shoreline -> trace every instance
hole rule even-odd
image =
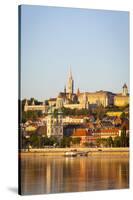
[[[82,152],[87,153],[87,156],[104,155],[102,156],[107,155],[112,155],[116,156],[117,155],[122,156],[129,155],[129,148],[53,148],[55,149],[51,148],[47,148],[49,149],[30,149],[29,151],[27,150],[28,151],[23,151],[19,152],[19,156],[21,157],[22,156],[34,156],[32,155],[37,156],[65,156],[65,153],[68,152],[76,150],[76,152]]]

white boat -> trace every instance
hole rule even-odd
[[[77,152],[71,151],[67,151],[69,152],[65,152],[65,156],[67,156],[70,157],[68,156],[72,157],[77,156]]]

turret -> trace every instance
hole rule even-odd
[[[80,93],[79,87],[77,90],[77,95],[81,94]]]
[[[128,94],[128,89],[126,84],[124,84],[123,87],[122,95],[125,96],[129,95]]]
[[[64,86],[64,92],[66,95],[66,86]]]
[[[28,108],[28,103],[27,99],[26,99],[24,107],[24,111],[27,112]]]
[[[34,98],[32,101],[32,105],[35,105]]]

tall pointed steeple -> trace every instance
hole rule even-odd
[[[73,78],[72,77],[71,64],[70,66],[69,64],[69,78]]]
[[[74,83],[72,75],[71,66],[70,64],[69,69],[68,79],[67,88],[67,93],[72,94],[73,94]]]

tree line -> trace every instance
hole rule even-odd
[[[62,139],[58,139],[57,137],[52,136],[49,138],[45,135],[38,135],[35,133],[33,133],[28,136],[27,137],[23,135],[22,136],[20,139],[21,141],[21,147],[22,149],[26,149],[30,146],[33,148],[37,148],[54,147],[61,147],[59,148],[71,147],[75,145],[79,146],[82,138],[78,137],[73,138],[68,136],[64,136]],[[88,147],[129,147],[129,137],[130,136],[126,135],[126,129],[123,129],[121,132],[121,136],[117,136],[113,139],[111,136],[107,138],[97,138],[95,143],[91,142],[87,142],[83,144],[83,146]]]

